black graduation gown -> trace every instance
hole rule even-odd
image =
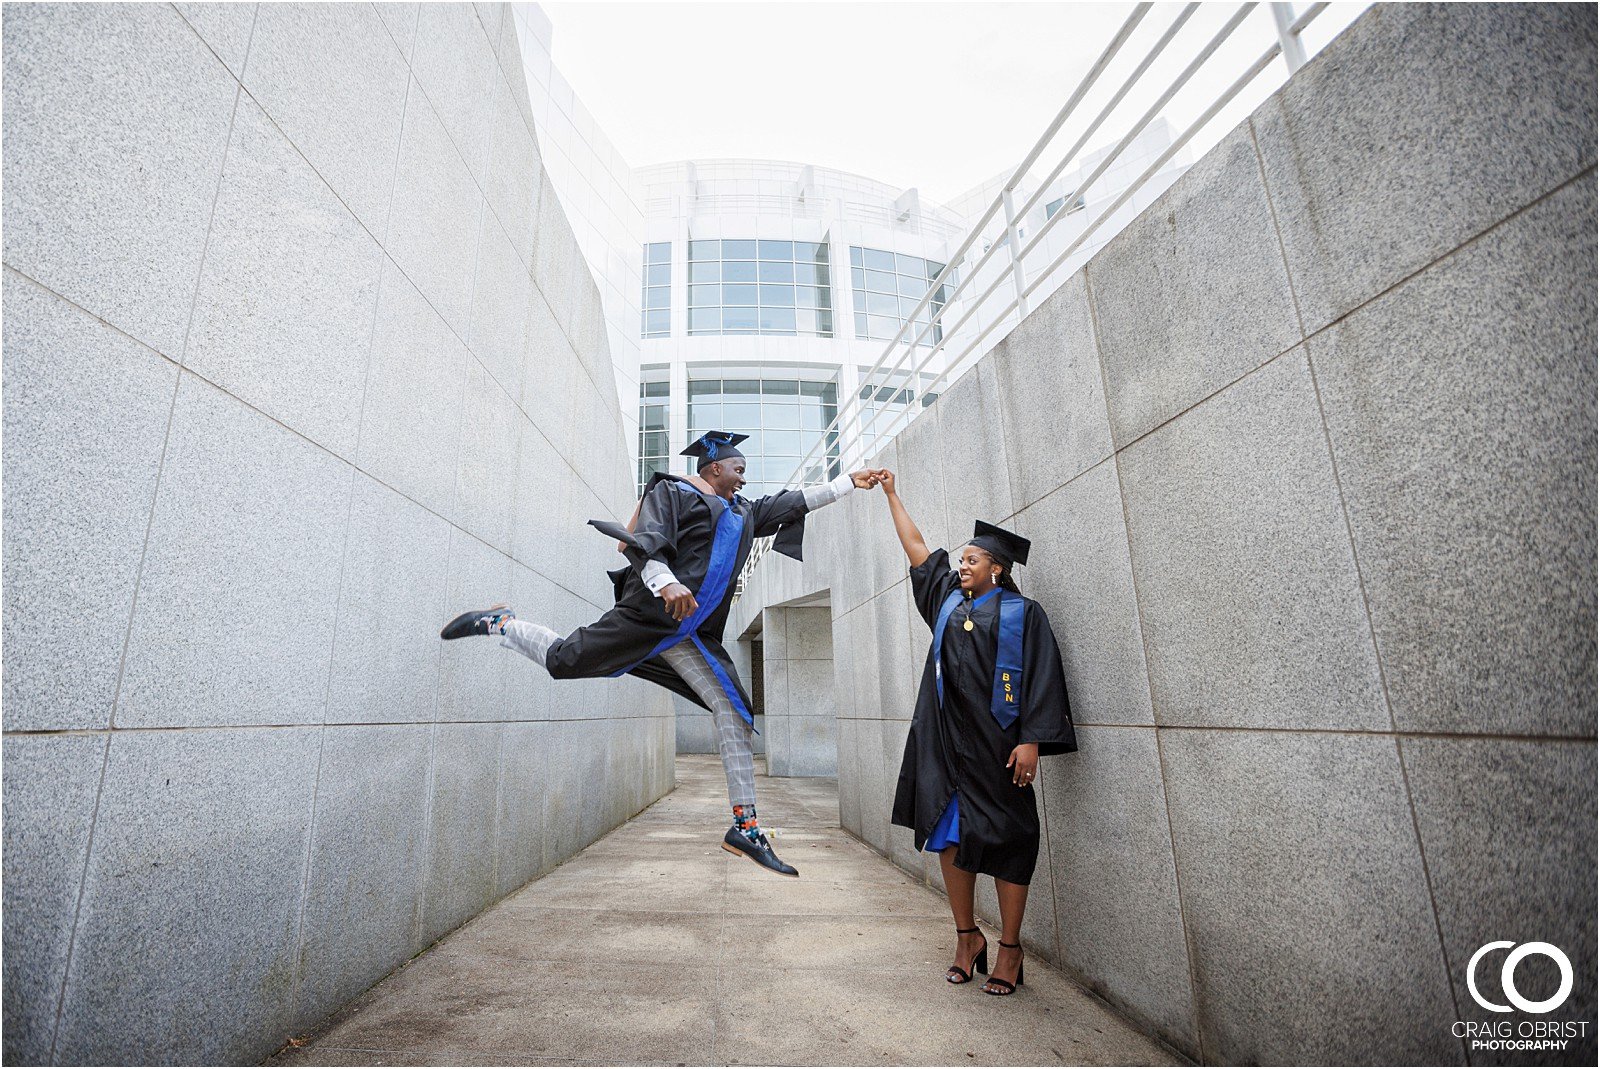
[[[1076,747],[1060,653],[1044,609],[1031,599],[1024,599],[1022,711],[1009,728],[1002,729],[990,711],[999,632],[999,595],[987,599],[971,611],[972,632],[964,629],[966,607],[958,606],[948,621],[941,654],[944,682],[944,705],[937,698],[931,643],[908,737],[893,807],[892,823],[914,829],[916,849],[922,850],[954,794],[959,794],[959,840],[955,862],[958,868],[1028,885],[1036,863],[1040,831],[1033,785],[1017,788],[1005,763],[1020,743],[1038,743],[1040,756],[1074,752]],[[942,548],[910,572],[916,605],[931,629],[947,596],[961,585]]]
[[[659,655],[660,649],[691,640],[706,654],[734,706],[749,723],[753,706],[721,641],[736,581],[756,537],[776,535],[773,549],[799,560],[806,505],[803,492],[790,489],[751,501],[737,495],[731,501],[703,493],[685,478],[657,472],[646,488],[633,532],[611,521],[591,520],[590,525],[625,544],[629,567],[610,572],[617,602],[596,621],[551,644],[545,664],[554,679],[635,675],[665,687],[704,707],[704,702]],[[641,580],[641,569],[651,559],[663,561],[681,583],[694,591],[700,606],[695,618],[680,624]]]

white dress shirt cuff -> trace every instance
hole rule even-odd
[[[855,488],[850,474],[844,473],[827,483],[803,488],[803,493],[808,510],[812,510],[837,501]]]
[[[641,571],[641,578],[653,595],[661,598],[661,591],[667,586],[678,582],[672,571],[662,562],[658,560],[652,559],[645,562]]]

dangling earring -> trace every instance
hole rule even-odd
[[[991,582],[995,585],[999,585],[1000,572],[996,571],[991,574]]]

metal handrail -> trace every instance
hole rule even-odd
[[[1184,7],[1020,209],[1013,203],[1015,191],[1121,50],[1153,5],[1138,3],[1066,101],[957,248],[872,367],[860,377],[865,387],[846,397],[791,476],[791,484],[803,482],[808,468],[865,450],[863,444],[886,413],[894,412],[886,430],[893,432],[897,420],[914,418],[914,409],[880,406],[862,423],[863,393],[876,394],[875,375],[895,390],[896,376],[904,375],[915,399],[935,390],[1012,313],[1028,314],[1030,296],[1052,278],[1056,271],[1240,93],[1280,54],[1291,76],[1307,60],[1300,35],[1330,5],[1316,2],[1296,17],[1291,3],[1271,3],[1277,39],[1072,241],[1030,284],[1027,280],[1025,259],[1069,212],[1062,211],[1048,218],[1023,246],[1018,226],[1163,52],[1199,7],[1197,2]],[[1085,194],[1241,25],[1257,3],[1243,3],[1066,199],[1070,203]],[[927,368],[1008,279],[1016,295],[928,382],[921,380]],[[1004,238],[990,244],[908,342],[907,334],[999,212],[1004,220]],[[1010,261],[976,299],[969,295],[983,269],[1003,246]],[[933,331],[944,327],[945,315],[966,294],[962,314],[931,345],[924,342]],[[739,591],[771,542],[764,539],[755,547],[740,578]],[[921,347],[927,351],[909,370],[901,370]],[[847,440],[839,431],[845,426],[856,428]],[[884,370],[898,348],[900,356]]]
[[[1121,153],[1153,120],[1183,85],[1187,83],[1204,63],[1238,26],[1255,5],[1247,3],[1242,5],[1206,45],[1201,52],[1178,77],[1174,82],[1107,155],[1089,176],[1066,197],[1070,201],[1082,195],[1105,172]],[[984,308],[987,301],[1007,278],[1006,273],[1001,273],[979,297],[969,303],[966,310],[953,326],[949,327],[944,336],[951,337]],[[1012,252],[1014,264],[1023,264],[1028,253],[1034,249],[1063,216],[1059,214],[1047,220],[1045,224],[1022,249],[1016,251],[1014,242],[1006,243]],[[1084,229],[1083,233],[1070,249],[1075,249],[1089,235],[1117,208],[1136,192],[1149,178],[1151,171],[1130,185],[1121,198],[1092,224]],[[977,338],[974,345],[985,337],[1013,311],[1021,307],[1032,288],[1018,284],[1018,298],[1006,307]],[[922,362],[910,374],[915,377],[945,347],[942,339],[932,345]],[[936,317],[923,331],[901,357],[901,361],[912,354],[938,320]],[[969,346],[955,361],[947,364],[945,374],[961,360],[975,346]],[[1157,162],[1162,164],[1183,146],[1180,142]],[[1059,264],[1059,260],[1040,276],[1041,280],[1047,277]],[[945,377],[942,373],[927,389],[932,389]],[[975,267],[968,278],[975,278],[979,268]],[[898,360],[890,374],[899,370],[900,364]],[[1179,19],[1186,19],[1189,11],[1180,13]],[[882,412],[874,413],[873,426]],[[802,467],[810,460],[809,453],[802,463]],[[954,303],[954,294],[945,307]],[[1193,127],[1189,133],[1198,132],[1198,127]],[[943,309],[939,311],[942,318]]]

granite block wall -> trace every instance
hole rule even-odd
[[[538,668],[486,639],[443,645],[436,632],[453,613],[500,599],[565,631],[607,607],[614,548],[582,523],[631,513],[632,481],[594,284],[543,172],[506,5],[14,4],[4,19],[4,1060],[9,1064],[239,1063],[262,1059],[487,905],[549,869],[671,788],[674,727],[665,695],[634,680],[554,684]]]
[[[1466,964],[1490,940],[1549,941],[1571,958],[1576,986],[1550,1020],[1596,1020],[1596,175],[1596,22],[1593,10],[1557,5],[1376,5],[1294,77],[895,439],[886,461],[930,543],[955,548],[977,517],[1014,527],[1035,543],[1020,583],[1046,607],[1062,649],[1082,751],[1041,763],[1044,840],[1023,936],[1032,953],[1053,960],[1179,1051],[1209,1063],[1594,1063],[1594,1028],[1561,1053],[1471,1051],[1451,1026],[1496,1017],[1469,997]],[[814,518],[804,567],[770,556],[748,587],[742,620],[797,597],[828,596],[833,617],[841,817],[847,829],[937,887],[938,871],[887,818],[912,700],[886,666],[921,668],[929,633],[911,612],[904,566],[881,495],[863,494]],[[1533,958],[1516,976],[1530,998],[1553,994],[1556,974]],[[1497,1002],[1501,958],[1492,954],[1477,980]]]
[[[832,617],[828,605],[770,608],[764,612],[763,641],[766,751],[769,776],[830,777],[837,773],[837,754]]]

